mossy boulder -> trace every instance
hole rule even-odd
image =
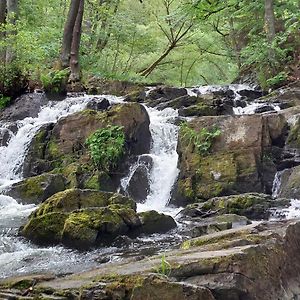
[[[130,229],[140,225],[139,220],[134,210],[120,206],[119,208],[112,206],[101,208],[91,208],[74,211],[67,218],[64,226],[62,242],[67,245],[78,248],[89,248],[98,244],[102,244],[111,241],[119,235],[128,233]]]
[[[30,216],[27,223],[20,231],[21,235],[39,244],[53,244],[62,243],[72,248],[87,249],[99,245],[106,245],[112,242],[117,236],[122,235],[136,236],[142,233],[148,234],[165,232],[177,226],[176,223],[170,216],[166,216],[153,211],[140,214],[136,214],[136,203],[131,199],[120,194],[91,190],[69,189],[58,193],[49,198],[34,212]]]
[[[68,216],[66,213],[56,212],[52,212],[44,215],[30,216],[29,220],[25,226],[21,230],[21,235],[39,244],[55,244],[61,242],[62,234],[64,227],[65,221]]]
[[[254,192],[271,192],[272,188],[272,179],[274,178],[276,171],[275,163],[271,154],[273,147],[277,146],[279,142],[284,141],[287,123],[283,115],[272,115],[219,116],[215,117],[203,117],[197,118],[180,128],[178,148],[180,173],[171,204],[182,206],[196,201],[207,200],[213,197],[239,193]],[[189,131],[199,135],[203,132],[213,133],[217,129],[221,132],[218,136],[212,137],[207,140],[195,143],[192,136],[189,136]],[[205,153],[198,150],[205,147]],[[186,125],[190,128],[187,134]],[[271,158],[266,161],[266,157]]]
[[[156,211],[152,210],[150,211],[142,212],[138,214],[140,219],[141,219],[142,226],[141,227],[137,229],[139,233],[149,234],[156,233],[164,233],[172,229],[176,228],[176,223],[172,217],[171,216],[156,212]]]
[[[38,204],[44,201],[51,196],[58,192],[63,191],[66,187],[66,180],[64,176],[60,174],[44,174],[38,176],[32,177],[25,179],[20,182],[13,184],[7,194],[21,202],[25,204]]]
[[[121,205],[129,208],[135,210],[136,208],[136,203],[131,199],[126,197],[119,194],[112,193],[92,190],[69,189],[58,193],[47,199],[32,215],[38,216],[53,212],[60,212],[69,213],[75,210],[84,208],[99,207],[105,207],[109,205]]]
[[[203,211],[214,211],[218,214],[235,214],[245,216],[250,219],[254,219],[259,220],[268,218],[270,214],[270,209],[276,207],[283,207],[289,205],[289,200],[285,199],[274,200],[271,196],[265,194],[251,193],[244,194],[213,198],[203,203],[199,203],[199,208]]]

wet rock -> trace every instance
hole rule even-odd
[[[138,214],[141,221],[142,225],[141,227],[137,229],[139,233],[149,234],[156,233],[164,233],[174,228],[176,228],[176,223],[172,217],[171,216],[156,212],[156,211],[152,210],[151,211],[143,212]]]
[[[12,185],[7,193],[7,194],[20,202],[24,204],[39,204],[58,192],[63,191],[66,187],[66,180],[63,175],[57,174],[45,174],[37,176],[28,178]]]
[[[219,214],[221,210],[213,209],[209,209],[203,208],[203,204],[197,203],[186,206],[186,208],[181,211],[177,219],[178,222],[182,224],[182,234],[192,238],[212,233],[250,224],[252,223],[247,217],[235,214]]]
[[[281,176],[281,180],[280,189],[278,197],[283,197],[291,199],[299,199],[300,197],[300,166],[296,166],[296,167],[290,169],[284,170]]]
[[[187,94],[187,90],[183,88],[177,88],[165,86],[159,86],[152,89],[150,90],[147,95],[147,99],[152,100],[156,100],[162,98],[169,100],[181,97],[182,96],[186,96]]]
[[[110,102],[105,98],[97,99],[95,98],[88,102],[87,107],[87,109],[97,110],[98,111],[102,111],[107,110],[110,106]]]
[[[41,127],[38,132],[31,141],[24,160],[23,167],[23,177],[30,177],[38,175],[52,170],[53,168],[49,160],[45,159],[45,153],[51,134],[54,124],[46,124]]]
[[[216,196],[249,192],[271,192],[272,184],[268,178],[274,178],[276,172],[276,168],[272,155],[272,147],[276,146],[284,140],[287,126],[285,118],[281,115],[273,114],[275,115],[261,115],[205,117],[197,118],[189,123],[190,131],[203,136],[203,131],[213,132],[216,128],[221,131],[220,135],[214,138],[210,138],[208,144],[209,146],[206,152],[202,152],[196,147],[201,147],[201,140],[196,146],[190,138],[184,131],[183,126],[179,133],[179,141],[177,150],[179,155],[179,165],[180,173],[176,189],[175,195],[171,201],[171,203],[181,206],[194,202],[200,199],[206,200]]]
[[[274,112],[275,110],[273,106],[267,105],[266,105],[256,108],[254,112],[257,113],[272,112],[272,111]]]
[[[14,100],[12,104],[8,107],[0,111],[0,120],[6,122],[13,122],[18,120],[22,120],[27,117],[37,117],[40,110],[42,106],[48,103],[48,99],[45,94],[35,93],[31,93],[29,94],[25,94]]]
[[[263,219],[267,219],[270,215],[270,209],[274,207],[283,207],[289,204],[289,200],[281,199],[277,201],[273,199],[269,195],[253,193],[246,193],[248,194],[232,195],[233,196],[218,197],[211,199],[203,203],[199,204],[199,208],[203,211],[214,211],[218,214],[235,214],[245,216],[250,219],[260,220]]]
[[[8,144],[10,139],[11,139],[13,132],[6,128],[0,128],[0,147],[6,147]]]
[[[245,89],[243,90],[241,90],[238,92],[241,96],[246,98],[248,102],[249,101],[254,100],[259,98],[263,96],[264,95],[263,91],[254,89],[255,90]]]
[[[149,179],[151,169],[153,165],[153,161],[151,157],[146,155],[144,155],[139,157],[138,166],[129,181],[128,186],[125,192],[137,202],[140,203],[144,203],[149,193],[150,189],[150,177]]]

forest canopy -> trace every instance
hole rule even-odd
[[[299,61],[299,49],[300,3],[296,0],[142,0],[0,0],[0,90],[2,95],[12,95],[17,85],[23,85],[29,81],[52,87],[68,75],[68,80],[85,82],[92,76],[109,79],[128,80],[149,83],[164,83],[179,86],[190,86],[208,84],[230,83],[243,74],[255,74],[263,88],[267,88],[300,78]]]

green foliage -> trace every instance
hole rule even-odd
[[[108,171],[112,168],[116,166],[120,158],[124,154],[125,140],[125,135],[122,126],[115,126],[109,125],[106,127],[95,131],[92,135],[87,138],[86,143],[88,147],[93,162],[97,168],[104,171]]]
[[[0,96],[0,109],[3,109],[9,105],[11,101],[11,98],[9,97],[3,96],[1,93]]]
[[[200,132],[198,132],[195,130],[189,127],[188,123],[183,123],[181,126],[180,130],[182,134],[183,139],[185,139],[188,143],[188,145],[192,144],[196,149],[199,154],[204,156],[209,154],[214,140],[221,134],[221,130],[219,128],[215,127],[213,127],[210,131],[206,128],[202,128]]]
[[[266,81],[267,85],[271,87],[275,87],[282,84],[282,83],[286,82],[288,78],[288,74],[286,72],[282,71],[283,72],[280,72],[275,76],[271,78],[270,78]]]
[[[161,261],[160,266],[156,268],[155,272],[163,275],[168,276],[171,274],[171,267],[170,263],[166,260],[165,254],[164,253],[161,257]]]
[[[47,73],[43,74],[41,74],[41,80],[45,90],[51,92],[58,93],[62,91],[63,91],[67,79],[69,74],[69,69],[65,69],[61,70],[53,70]]]

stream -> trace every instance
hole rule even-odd
[[[51,101],[42,108],[36,118],[26,118],[15,123],[17,129],[12,129],[10,124],[0,122],[0,130],[5,130],[9,132],[9,140],[7,145],[0,147],[0,278],[30,273],[52,272],[58,275],[66,274],[89,269],[98,266],[102,263],[119,260],[133,256],[154,254],[176,246],[182,241],[183,237],[175,230],[167,234],[158,234],[131,240],[122,240],[120,245],[97,249],[92,251],[82,252],[71,250],[61,246],[49,247],[39,247],[18,236],[18,228],[23,225],[29,214],[37,208],[35,205],[21,205],[14,199],[4,194],[6,189],[12,184],[22,180],[22,169],[26,152],[31,141],[42,125],[56,122],[61,118],[79,111],[83,110],[91,99],[100,98],[104,96],[80,96],[71,97],[59,102]],[[150,129],[153,141],[150,153],[145,155],[150,157],[153,163],[148,173],[150,185],[149,192],[144,203],[138,205],[138,211],[144,211],[152,209],[174,216],[179,212],[180,208],[172,208],[168,206],[174,184],[179,173],[177,166],[178,158],[177,149],[178,128],[175,121],[178,116],[178,111],[171,108],[160,110],[154,108],[146,107],[150,118]],[[250,87],[245,85],[232,85],[230,87],[234,94],[234,114],[254,114],[257,109],[262,107],[266,104],[245,101],[241,102],[242,98],[239,92]],[[121,187],[125,194],[130,180],[137,168],[145,162],[141,156],[130,168],[127,175],[121,181]],[[188,89],[189,95],[199,95],[224,89],[224,87],[213,86]],[[290,218],[295,217],[300,206],[299,202],[292,201],[291,208],[287,210],[286,216]],[[274,182],[274,195],[280,191],[280,176],[276,175]],[[105,95],[111,104],[123,102],[122,98],[118,97]],[[274,112],[280,110],[279,106],[273,105]],[[237,105],[243,103],[242,107]]]

